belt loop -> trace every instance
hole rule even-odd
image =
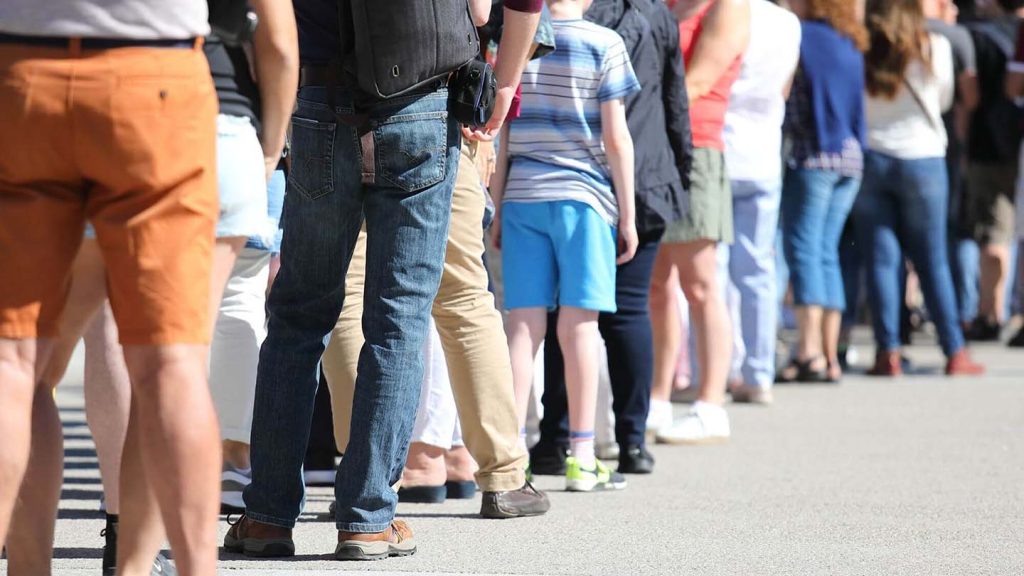
[[[194,41],[194,50],[199,51],[201,51],[204,45],[205,39],[206,38],[199,36],[201,37],[196,37]]]
[[[68,43],[68,48],[69,52],[72,57],[77,57],[81,56],[82,52],[82,42],[81,38],[75,37],[70,37]]]

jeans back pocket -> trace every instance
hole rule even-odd
[[[448,152],[448,112],[428,112],[392,116],[375,126],[373,135],[376,154],[376,168],[378,177],[390,185],[407,192],[415,192],[440,183],[445,177]]]
[[[293,116],[292,121],[291,150],[292,162],[289,178],[289,184],[305,197],[311,200],[325,196],[334,190],[333,166],[335,133],[337,128],[336,123],[319,121]]]

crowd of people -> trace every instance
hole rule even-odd
[[[326,443],[339,560],[379,559],[416,553],[414,532],[395,516],[397,502],[437,503],[482,492],[481,517],[512,518],[544,515],[550,500],[532,485],[533,474],[564,476],[568,492],[627,489],[627,475],[654,472],[649,443],[714,444],[731,438],[726,402],[772,404],[775,383],[838,383],[852,366],[851,329],[869,317],[876,348],[870,376],[897,377],[911,365],[903,350],[923,323],[933,324],[949,376],[982,374],[965,343],[1000,340],[1024,288],[1024,267],[1015,265],[1024,226],[1021,140],[1024,133],[1024,0],[990,0],[960,7],[950,0],[434,0],[440,38],[471,38],[471,52],[494,65],[494,110],[487,123],[460,126],[451,109],[449,70],[392,95],[354,59],[373,21],[360,0],[248,0],[238,26],[225,28],[217,17],[229,0],[150,1],[10,0],[0,7],[0,264],[10,275],[0,286],[0,467],[0,534],[12,576],[49,574],[62,477],[62,432],[54,394],[81,339],[85,341],[85,413],[98,450],[105,516],[103,574],[215,574],[219,513],[232,514],[223,549],[253,557],[294,556],[293,529],[305,503],[307,446]],[[789,360],[776,367],[781,327],[797,331]],[[327,431],[313,417],[321,386],[330,390]],[[682,394],[692,405],[675,419],[672,400]],[[166,538],[174,551],[173,563],[159,552]],[[1024,347],[1024,328],[1007,343]]]

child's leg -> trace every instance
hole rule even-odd
[[[515,392],[517,412],[519,418],[520,436],[519,442],[525,449],[525,426],[530,392],[533,383],[534,361],[540,345],[544,338],[547,324],[547,310],[543,308],[519,308],[508,311],[507,332]]]
[[[561,308],[558,323],[558,335],[565,362],[565,374],[569,403],[570,439],[572,454],[585,469],[595,466],[594,437],[598,389],[598,311],[566,306]]]

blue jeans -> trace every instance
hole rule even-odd
[[[326,88],[307,87],[300,90],[297,109],[292,121],[293,159],[283,214],[282,268],[268,300],[269,332],[262,349],[257,380],[252,439],[253,482],[243,494],[251,520],[292,528],[303,506],[304,487],[302,471],[317,387],[317,365],[324,350],[324,340],[334,327],[343,305],[345,276],[364,217],[368,236],[363,323],[365,343],[360,355],[353,404],[350,442],[336,479],[337,529],[350,532],[373,533],[387,529],[394,516],[398,494],[390,487],[400,479],[415,418],[423,373],[422,352],[432,305],[439,285],[446,248],[452,194],[461,138],[458,126],[447,114],[447,90],[390,100],[356,111],[350,92],[336,91],[332,112]],[[369,119],[368,131],[359,131],[349,123],[339,123],[339,115],[365,114]]]
[[[738,293],[738,308],[731,310],[739,355],[734,358],[734,374],[741,376],[745,384],[770,388],[775,378],[775,341],[778,319],[777,273],[775,267],[775,240],[779,221],[781,182],[777,180],[760,182],[733,180],[731,184],[733,195],[733,215],[736,240],[731,246],[721,245],[719,261],[724,286]]]
[[[823,170],[787,169],[784,181],[781,206],[781,212],[784,252],[789,267],[794,299],[796,306],[819,306],[825,309],[843,311],[846,305],[838,252],[840,236],[860,184],[858,179]]]
[[[901,279],[904,262],[902,248],[906,251],[918,275],[925,302],[936,328],[943,351],[949,356],[964,347],[964,340],[958,321],[957,302],[947,253],[947,204],[948,200],[946,166],[943,158],[905,160],[878,153],[870,152],[865,155],[864,183],[853,209],[861,252],[866,260],[869,295],[873,305],[873,324],[876,343],[879,351],[891,351],[900,348],[900,308],[903,297]]]

